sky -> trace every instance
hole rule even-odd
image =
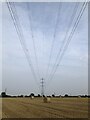
[[[2,89],[2,41],[1,43],[2,39],[2,29],[0,29],[0,34],[1,32],[0,37],[0,92]],[[1,2],[0,5],[0,18],[2,18],[2,13]],[[2,23],[2,19],[0,19],[0,23]],[[2,28],[2,24],[0,24],[0,28]]]
[[[33,74],[32,69],[29,65],[29,64],[22,47],[23,47],[21,43],[12,20],[11,16],[6,3],[3,3],[2,12],[2,37],[3,35],[2,44],[2,88],[3,92],[6,88],[7,90],[7,94],[16,95],[21,95],[19,94],[28,95],[32,92],[36,94],[41,93],[41,78],[44,78],[44,85],[45,85],[44,89],[45,95],[50,95],[54,93],[54,94],[59,95],[69,94],[70,95],[77,95],[88,94],[88,11],[87,6],[74,33],[66,50],[63,55],[63,56],[60,62],[60,56],[58,56],[58,59],[56,63],[56,58],[60,50],[63,50],[59,53],[63,54],[62,53],[65,46],[64,45],[62,49],[63,42],[67,43],[70,34],[77,19],[79,13],[81,9],[83,3],[62,2],[58,3],[52,3],[48,2],[44,3],[44,2],[40,3],[36,2],[37,3],[15,2],[13,7],[13,4],[11,4],[12,8],[16,12],[15,17],[18,16],[18,22],[20,29],[20,33],[23,34],[23,39],[25,43],[26,53],[27,54],[29,55],[30,65],[33,65],[33,67],[35,75]],[[58,66],[52,79],[49,79],[50,74],[52,77],[53,73],[50,71],[53,71],[56,67],[57,66]],[[65,38],[66,35],[66,40]]]

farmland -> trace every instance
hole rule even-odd
[[[2,117],[5,118],[88,118],[88,98],[51,98],[51,102],[49,103],[44,103],[42,99],[43,98],[36,98],[32,99],[28,98],[3,98],[2,103]]]

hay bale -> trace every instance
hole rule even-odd
[[[50,103],[51,102],[51,98],[47,97],[44,97],[43,99],[44,103]]]
[[[81,98],[80,94],[78,97],[79,98]]]
[[[34,99],[34,96],[31,96],[31,99]]]

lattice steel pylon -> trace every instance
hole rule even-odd
[[[41,82],[41,95],[43,98],[44,94],[44,79],[42,77]]]

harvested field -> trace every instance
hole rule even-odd
[[[3,118],[88,118],[88,98],[51,98],[51,103],[44,103],[42,99],[43,98],[36,98],[32,99],[28,98],[3,98],[2,103],[2,114]]]
[[[2,117],[2,99],[0,97],[0,120]]]

